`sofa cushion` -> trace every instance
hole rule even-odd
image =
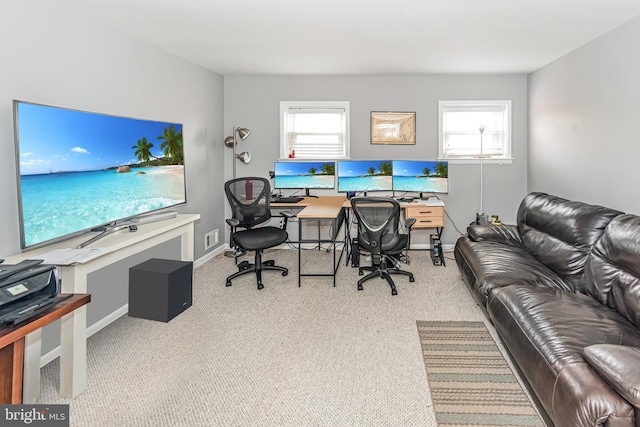
[[[587,257],[592,247],[602,234],[605,228],[611,220],[623,212],[604,207],[568,200],[543,193],[534,192],[526,196],[520,204],[517,215],[517,223],[523,245],[534,257],[554,271],[561,277],[571,283],[574,289],[582,291],[584,287],[584,269]]]
[[[521,247],[507,245],[497,241],[484,241],[476,242],[467,237],[461,237],[456,243],[454,255],[466,282],[473,291],[473,295],[484,308],[489,293],[492,289],[516,283],[552,287],[567,290],[572,290],[558,275],[542,264],[525,249]]]
[[[586,291],[603,304],[614,309],[640,328],[640,217],[628,213],[617,217],[612,221],[594,247],[592,254],[588,257],[585,273]]]
[[[636,408],[640,409],[640,348],[607,344],[598,344],[587,347],[582,351],[585,359],[605,380],[610,385],[622,396]]]
[[[640,346],[640,334],[635,326],[615,311],[607,308],[588,295],[529,285],[512,285],[493,290],[488,298],[487,311],[499,334],[545,409],[557,426],[599,426],[602,420],[630,420],[633,416],[633,408],[600,377],[584,360],[581,352],[586,346],[605,343]]]

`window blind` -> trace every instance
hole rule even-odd
[[[462,157],[502,157],[507,156],[507,138],[509,130],[507,104],[488,104],[462,105],[449,105],[442,107],[443,156],[451,158]],[[481,125],[486,127],[482,137],[482,148],[479,129]]]
[[[346,120],[346,112],[344,108],[287,108],[285,115],[285,141],[287,153],[294,153],[295,158],[313,158],[317,159],[326,158],[341,158],[345,156]]]

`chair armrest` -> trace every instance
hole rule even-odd
[[[506,244],[513,246],[522,247],[522,241],[518,229],[516,225],[500,225],[498,226],[490,224],[486,225],[480,225],[472,224],[467,228],[467,232],[470,239],[474,241],[493,241]]]
[[[640,365],[640,348],[620,345],[604,344],[595,344],[587,347],[583,349],[583,355],[585,359],[589,364],[612,388],[637,409],[640,409]]]
[[[281,229],[286,230],[287,228],[287,224],[289,219],[294,217],[296,215],[291,212],[285,211],[281,211],[280,214],[283,218],[282,224],[281,225]]]
[[[240,223],[240,222],[238,219],[234,218],[228,218],[230,219],[226,219],[227,224],[233,228],[238,227]]]
[[[410,230],[413,225],[415,224],[416,220],[415,218],[407,218],[404,223],[404,226]]]

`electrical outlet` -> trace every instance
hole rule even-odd
[[[219,229],[214,229],[214,230],[206,234],[204,240],[205,250],[207,250],[219,243]]]

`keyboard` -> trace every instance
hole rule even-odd
[[[294,204],[299,202],[303,200],[303,197],[283,197],[277,196],[271,198],[271,202],[274,203],[289,203]]]

